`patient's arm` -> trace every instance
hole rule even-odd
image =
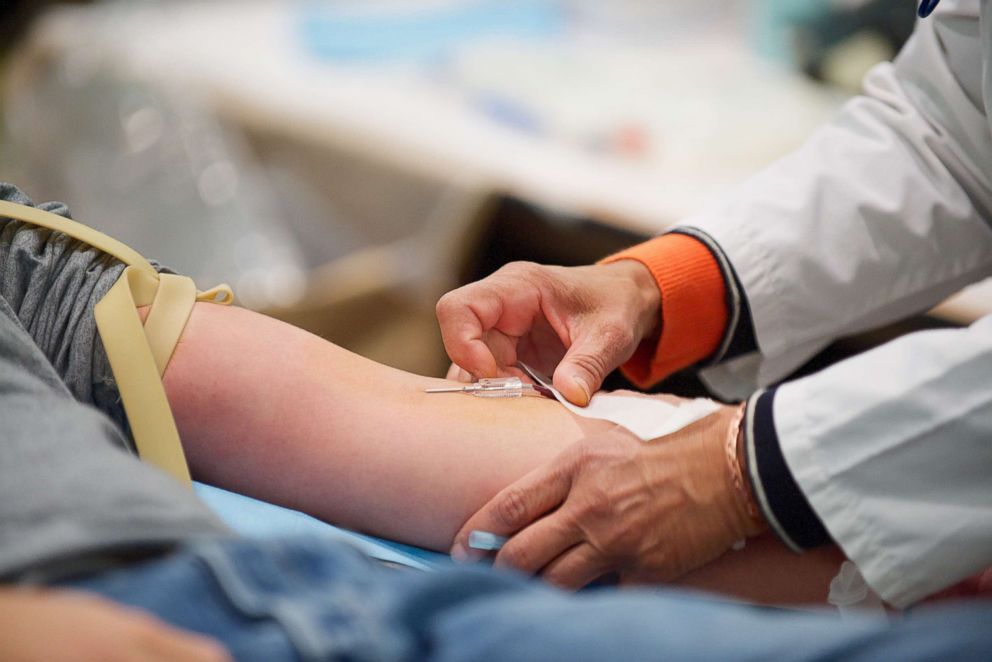
[[[198,304],[163,379],[195,478],[308,512],[331,522],[436,549],[448,549],[459,526],[497,491],[586,434],[577,419],[558,404],[540,397],[492,400],[460,394],[425,394],[424,388],[445,384],[444,380],[416,376],[369,361],[297,328],[243,309]],[[607,423],[580,420],[590,430]]]
[[[574,416],[555,402],[537,397],[491,400],[460,394],[424,394],[423,388],[446,383],[442,380],[416,376],[369,361],[299,329],[243,309],[198,303],[164,377],[165,384],[193,474],[197,479],[301,510],[344,526],[435,549],[447,550],[459,526],[502,488],[559,453],[565,446],[613,424]],[[817,586],[799,593],[787,590],[795,574],[783,575],[781,563],[810,566],[811,557],[798,557],[770,539],[692,574],[690,584],[775,601],[825,595],[825,585],[839,562],[833,555],[811,565],[820,573],[808,578]],[[772,567],[761,559],[777,559]]]

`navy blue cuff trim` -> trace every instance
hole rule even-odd
[[[767,506],[785,534],[800,548],[807,549],[831,543],[832,539],[796,482],[783,456],[773,419],[773,404],[776,388],[772,388],[760,395],[756,402],[753,420],[753,442],[758,476]]]
[[[924,19],[928,17],[938,5],[940,0],[922,0],[919,5],[917,13],[920,19]]]

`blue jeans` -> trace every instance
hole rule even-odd
[[[428,573],[382,567],[344,544],[318,539],[291,539],[275,541],[237,540],[191,544],[169,556],[65,583],[151,612],[181,628],[210,635],[222,641],[238,660],[543,660],[739,659],[772,660],[904,660],[989,659],[992,655],[992,604],[980,602],[923,610],[893,621],[870,617],[844,622],[831,612],[807,613],[742,606],[682,591],[596,590],[570,595],[515,576],[482,569],[454,568]]]

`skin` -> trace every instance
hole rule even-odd
[[[147,614],[91,595],[69,591],[0,588],[0,627],[2,638],[3,659],[9,662],[48,662],[54,660],[74,660],[78,662],[230,662],[230,658],[220,645],[208,638],[178,630]]]
[[[554,402],[538,397],[492,400],[457,394],[426,394],[424,388],[448,385],[448,381],[417,376],[371,362],[299,329],[243,309],[198,304],[166,372],[164,382],[192,472],[200,479],[313,514],[341,525],[435,549],[447,550],[462,522],[501,489],[580,438],[608,428],[608,424],[574,417]]]
[[[607,573],[616,573],[623,583],[658,583],[672,580],[719,557],[738,540],[756,536],[768,528],[762,519],[749,516],[747,494],[735,488],[723,446],[728,434],[736,438],[740,408],[728,406],[680,431],[646,444],[621,427],[570,446],[554,461],[542,466],[504,490],[464,525],[456,538],[456,548],[464,544],[470,530],[480,529],[513,536],[496,557],[496,564],[535,573],[560,586],[577,589]],[[681,542],[677,547],[668,543],[673,537]]]
[[[371,362],[299,329],[246,310],[198,303],[163,379],[195,478],[313,514],[323,519],[358,530],[439,550],[449,549],[462,525],[507,486],[548,464],[579,441],[603,439],[615,427],[610,423],[576,417],[553,401],[538,397],[490,400],[459,394],[425,394],[422,389],[454,382],[413,375]],[[840,559],[833,550],[799,557],[770,540],[726,556],[683,578],[690,585],[779,604],[822,600]],[[766,558],[795,557],[791,567],[809,566],[804,582],[775,580],[760,569]],[[734,573],[718,567],[730,563]]]

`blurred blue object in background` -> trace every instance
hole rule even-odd
[[[761,0],[756,6],[753,40],[755,51],[764,57],[791,64],[816,80],[824,80],[822,67],[833,50],[859,35],[874,35],[888,52],[884,54],[885,58],[894,56],[910,36],[917,16],[904,0],[788,0]]]
[[[756,4],[755,19],[752,42],[757,53],[767,58],[790,64],[795,58],[795,45],[792,30],[794,25],[818,19],[829,14],[833,4],[832,0],[762,0]]]
[[[488,37],[504,37],[538,39],[556,36],[562,31],[566,16],[558,0],[462,0],[425,6],[420,3],[405,6],[401,3],[353,2],[332,5],[314,4],[304,6],[299,23],[302,43],[309,52],[320,58],[337,61],[404,60],[427,60],[445,57],[464,43]]]

